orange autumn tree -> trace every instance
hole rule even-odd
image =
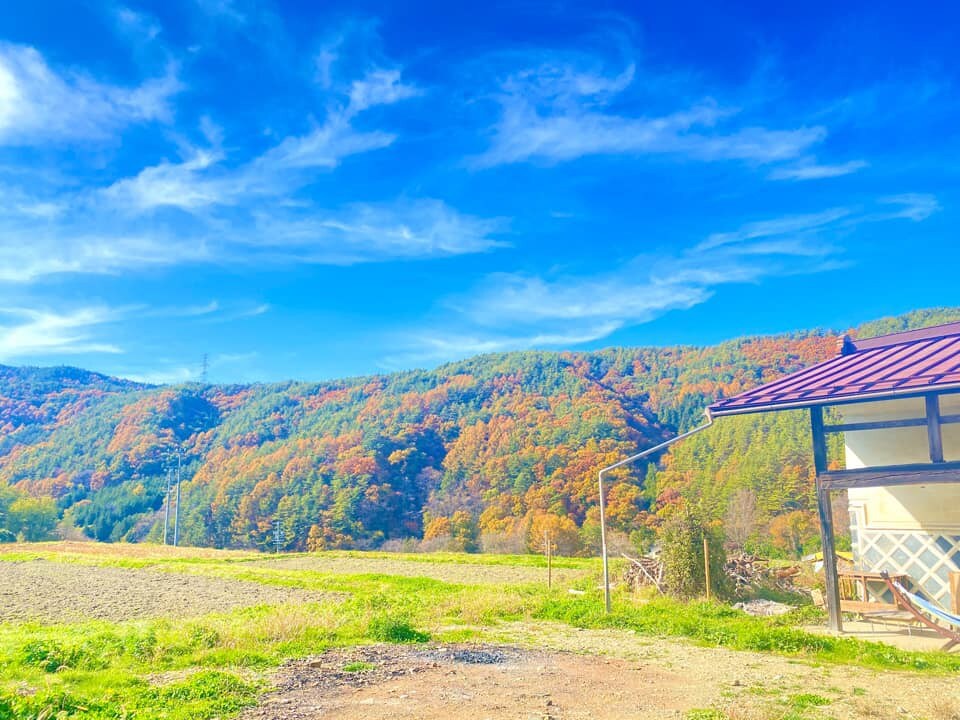
[[[553,554],[568,556],[576,555],[580,551],[581,545],[578,527],[571,518],[548,513],[534,515],[532,519],[527,537],[527,547],[530,552],[545,552],[547,539],[552,545]]]
[[[817,520],[811,511],[796,510],[774,517],[769,525],[768,531],[775,547],[785,552],[791,557],[798,558],[802,555],[805,545],[817,536],[818,528]]]

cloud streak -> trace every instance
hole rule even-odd
[[[76,71],[56,72],[36,49],[28,46],[0,43],[0,145],[17,146],[106,140],[113,133],[129,125],[154,121],[170,122],[172,118],[170,99],[183,88],[172,65],[163,76],[148,80],[136,87],[123,87],[100,82],[86,74]]]
[[[837,164],[818,164],[814,162],[806,163],[788,167],[782,167],[772,170],[768,177],[775,180],[805,181],[838,177],[852,174],[869,166],[867,162],[860,160],[856,160]]]
[[[94,330],[104,325],[116,322],[122,317],[122,312],[102,306],[93,306],[59,313],[53,310],[16,307],[0,308],[0,359],[7,360],[54,354],[112,353],[123,352],[118,346],[95,339]]]
[[[616,74],[579,69],[572,61],[545,64],[513,74],[503,82],[495,98],[500,107],[500,117],[491,130],[491,144],[485,152],[469,160],[475,169],[529,161],[560,163],[591,155],[676,155],[702,161],[737,160],[763,164],[796,158],[824,139],[827,131],[822,126],[802,127],[783,130],[754,126],[728,127],[739,111],[735,108],[723,107],[709,97],[671,112],[654,115],[627,115],[611,109],[614,100],[619,100],[633,84],[636,73],[633,64]]]
[[[671,311],[688,309],[706,302],[724,285],[762,282],[770,278],[826,272],[845,268],[851,264],[837,240],[859,225],[896,220],[922,221],[939,208],[935,197],[910,193],[878,199],[877,207],[861,208],[836,207],[815,213],[792,215],[746,223],[734,230],[712,234],[679,254],[637,258],[617,269],[594,275],[534,275],[518,273],[498,273],[489,276],[468,295],[446,301],[448,321],[430,330],[413,331],[401,351],[387,357],[388,366],[456,359],[475,353],[530,348],[567,347],[603,339],[621,329],[651,321]]]
[[[376,68],[343,89],[341,104],[330,107],[324,123],[305,134],[288,136],[262,154],[234,168],[224,167],[227,156],[217,144],[209,148],[189,148],[190,156],[178,163],[164,162],[143,169],[135,176],[119,180],[103,191],[102,198],[121,211],[134,213],[169,207],[195,212],[215,206],[235,205],[289,193],[309,183],[315,170],[332,170],[350,156],[386,148],[396,140],[395,134],[379,130],[361,131],[354,128],[352,120],[370,108],[393,104],[419,95],[422,91],[416,86],[402,82],[400,70]]]

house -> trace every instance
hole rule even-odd
[[[827,583],[826,595],[832,628],[841,629],[839,582],[834,544],[831,491],[848,491],[854,561],[862,579],[883,571],[899,576],[943,606],[957,605],[956,588],[960,570],[960,322],[860,340],[842,337],[835,357],[777,380],[715,403],[709,409],[711,417],[799,409],[809,412]],[[828,435],[843,434],[843,457],[828,457]],[[862,594],[870,595],[865,579]]]

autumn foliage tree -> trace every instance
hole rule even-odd
[[[775,517],[771,520],[768,530],[774,546],[783,551],[790,557],[798,558],[802,555],[806,544],[817,537],[818,529],[817,521],[812,512],[804,510],[795,510]]]

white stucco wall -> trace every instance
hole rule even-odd
[[[942,484],[934,486],[914,485],[900,487],[855,489],[849,491],[851,507],[862,506],[866,527],[874,528],[929,529],[960,532],[960,484]],[[845,432],[845,461],[848,469],[876,466],[929,462],[928,438],[925,426],[893,429]],[[922,398],[907,399],[842,406],[843,422],[862,422],[925,417],[925,406]],[[942,426],[945,460],[960,460],[960,423]],[[941,397],[941,414],[960,414],[960,395]]]
[[[960,570],[960,483],[855,489],[848,491],[855,561],[862,569],[874,571],[882,569],[905,574],[929,596],[945,605],[950,601],[948,573]],[[874,466],[930,462],[926,427],[912,427],[895,429],[848,432],[844,434],[846,467],[850,469]],[[924,400],[917,398],[843,406],[839,408],[844,422],[863,422],[926,417]],[[960,423],[942,425],[944,460],[960,460]],[[941,396],[941,415],[960,415],[960,395]]]

